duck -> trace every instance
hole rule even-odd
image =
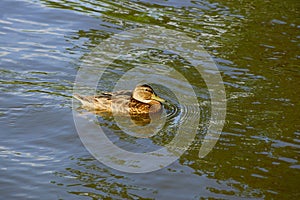
[[[82,103],[82,107],[89,109],[87,110],[92,110],[100,112],[123,114],[137,115],[142,114],[157,113],[162,111],[163,105],[161,104],[165,102],[165,100],[158,96],[154,91],[152,87],[147,84],[137,85],[133,91],[128,90],[124,90],[118,91],[112,93],[106,92],[102,92],[101,94],[92,96],[85,96],[77,94],[74,94],[74,98],[78,100]]]

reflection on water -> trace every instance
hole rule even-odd
[[[223,1],[100,1],[62,0],[18,1],[2,0],[0,4],[0,80],[1,84],[0,107],[0,155],[1,196],[6,199],[56,199],[60,198],[97,199],[136,199],[140,198],[173,199],[195,199],[208,198],[229,199],[252,198],[267,199],[299,199],[299,156],[300,140],[298,87],[299,83],[299,9],[296,1]],[[167,65],[178,70],[187,76],[195,91],[200,107],[201,119],[194,142],[188,151],[176,162],[166,168],[152,173],[133,175],[112,170],[92,158],[83,146],[75,130],[70,107],[73,83],[82,57],[114,33],[142,25],[156,25],[185,33],[202,44],[214,58],[222,74],[228,99],[226,125],[216,146],[206,158],[198,159],[198,153],[204,134],[207,130],[207,120],[210,116],[210,98],[205,84],[192,68],[182,68],[182,60],[167,52],[160,52],[154,48],[148,57],[171,60]],[[149,138],[138,138],[122,132],[111,116],[99,116],[97,122],[112,133],[108,137],[118,146],[131,151],[144,152],[156,150],[173,139],[179,115],[186,111],[194,110],[193,105],[186,108],[181,106],[171,93],[163,87],[157,87],[158,92],[170,102],[165,106],[167,125],[163,127],[165,134],[156,134]],[[106,70],[106,79],[98,84],[98,90],[113,90],[113,84],[124,72],[141,63],[120,58]],[[136,118],[128,118],[128,133],[132,133]],[[185,90],[179,87],[180,82],[174,89],[183,95],[187,95]],[[163,72],[167,69],[157,62],[155,66]],[[151,73],[151,68],[144,67],[144,73]],[[136,54],[145,55],[140,52],[131,52]]]

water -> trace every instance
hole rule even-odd
[[[54,1],[38,0],[16,1],[2,0],[0,4],[0,72],[1,76],[0,137],[0,194],[3,199],[144,199],[199,199],[203,198],[224,199],[298,199],[300,195],[298,187],[300,175],[299,153],[300,145],[299,100],[299,6],[297,1],[242,1],[130,1],[82,1],[76,0]],[[200,111],[201,120],[194,143],[176,162],[160,170],[143,174],[129,174],[112,169],[97,161],[87,150],[81,142],[74,124],[71,101],[74,81],[83,59],[104,40],[116,33],[145,25],[155,25],[182,32],[200,43],[214,59],[221,73],[225,85],[227,100],[227,114],[224,129],[215,147],[205,158],[199,159],[198,154],[210,113],[210,103],[209,96],[205,83],[195,76],[195,71],[187,69],[186,73],[191,74],[189,81],[192,85],[201,104]],[[98,117],[99,122],[111,131],[110,139],[122,148],[138,152],[155,150],[175,136],[172,128],[176,126],[176,118],[182,114],[179,110],[185,110],[165,87],[157,87],[157,92],[170,101],[170,105],[166,106],[168,125],[163,128],[169,130],[168,135],[157,135],[152,140],[145,138],[133,139],[120,131],[110,117]],[[105,78],[98,86],[99,90],[113,90],[113,81],[140,61],[120,60],[110,67]],[[190,95],[179,87],[171,88],[182,95]],[[169,66],[181,68],[181,60]],[[161,66],[162,73],[165,69]]]

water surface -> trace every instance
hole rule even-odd
[[[178,199],[296,199],[300,198],[299,185],[300,172],[299,153],[300,146],[299,99],[299,5],[297,1],[196,1],[124,1],[42,0],[2,0],[0,4],[0,72],[1,76],[0,115],[0,170],[1,198],[6,199]],[[209,97],[205,83],[194,75],[189,80],[197,93],[197,97],[201,105],[201,121],[194,144],[176,162],[161,170],[143,174],[128,174],[110,168],[97,161],[85,148],[80,140],[74,125],[71,105],[73,84],[82,59],[105,39],[116,33],[145,25],[155,25],[182,32],[202,44],[215,61],[221,73],[225,86],[227,98],[227,116],[225,126],[216,146],[205,158],[199,159],[198,153],[205,131],[204,126],[210,116]],[[173,137],[172,129],[177,123],[169,123],[169,135],[157,135],[153,140],[141,139],[129,139],[128,135],[122,133],[110,118],[99,117],[99,123],[107,127],[113,133],[110,137],[117,145],[138,152],[156,149]],[[99,90],[112,90],[114,80],[130,67],[132,62],[121,60],[112,65],[107,73],[108,77],[97,86]],[[167,108],[171,118],[180,115],[178,101],[168,94],[167,88],[156,89],[173,104]],[[181,69],[180,62],[172,65]]]

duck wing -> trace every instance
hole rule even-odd
[[[87,107],[91,109],[100,110],[104,110],[109,111],[111,106],[111,103],[112,95],[105,94],[90,96],[83,96],[78,94],[74,94],[74,98],[75,98],[81,102],[84,107]]]
[[[101,94],[97,95],[89,96],[85,96],[77,94],[74,94],[74,98],[75,98],[81,102],[84,107],[95,110],[100,110],[110,112],[114,110],[117,112],[127,112],[128,110],[128,104],[130,100],[132,92],[127,90],[121,90],[123,91],[112,92],[114,93],[106,92],[102,92]]]
[[[132,91],[128,90],[120,90],[122,91],[110,92],[102,92],[100,96],[102,95],[107,96],[114,96],[116,98],[123,96],[121,97],[127,97],[125,96],[131,97],[132,93]]]

